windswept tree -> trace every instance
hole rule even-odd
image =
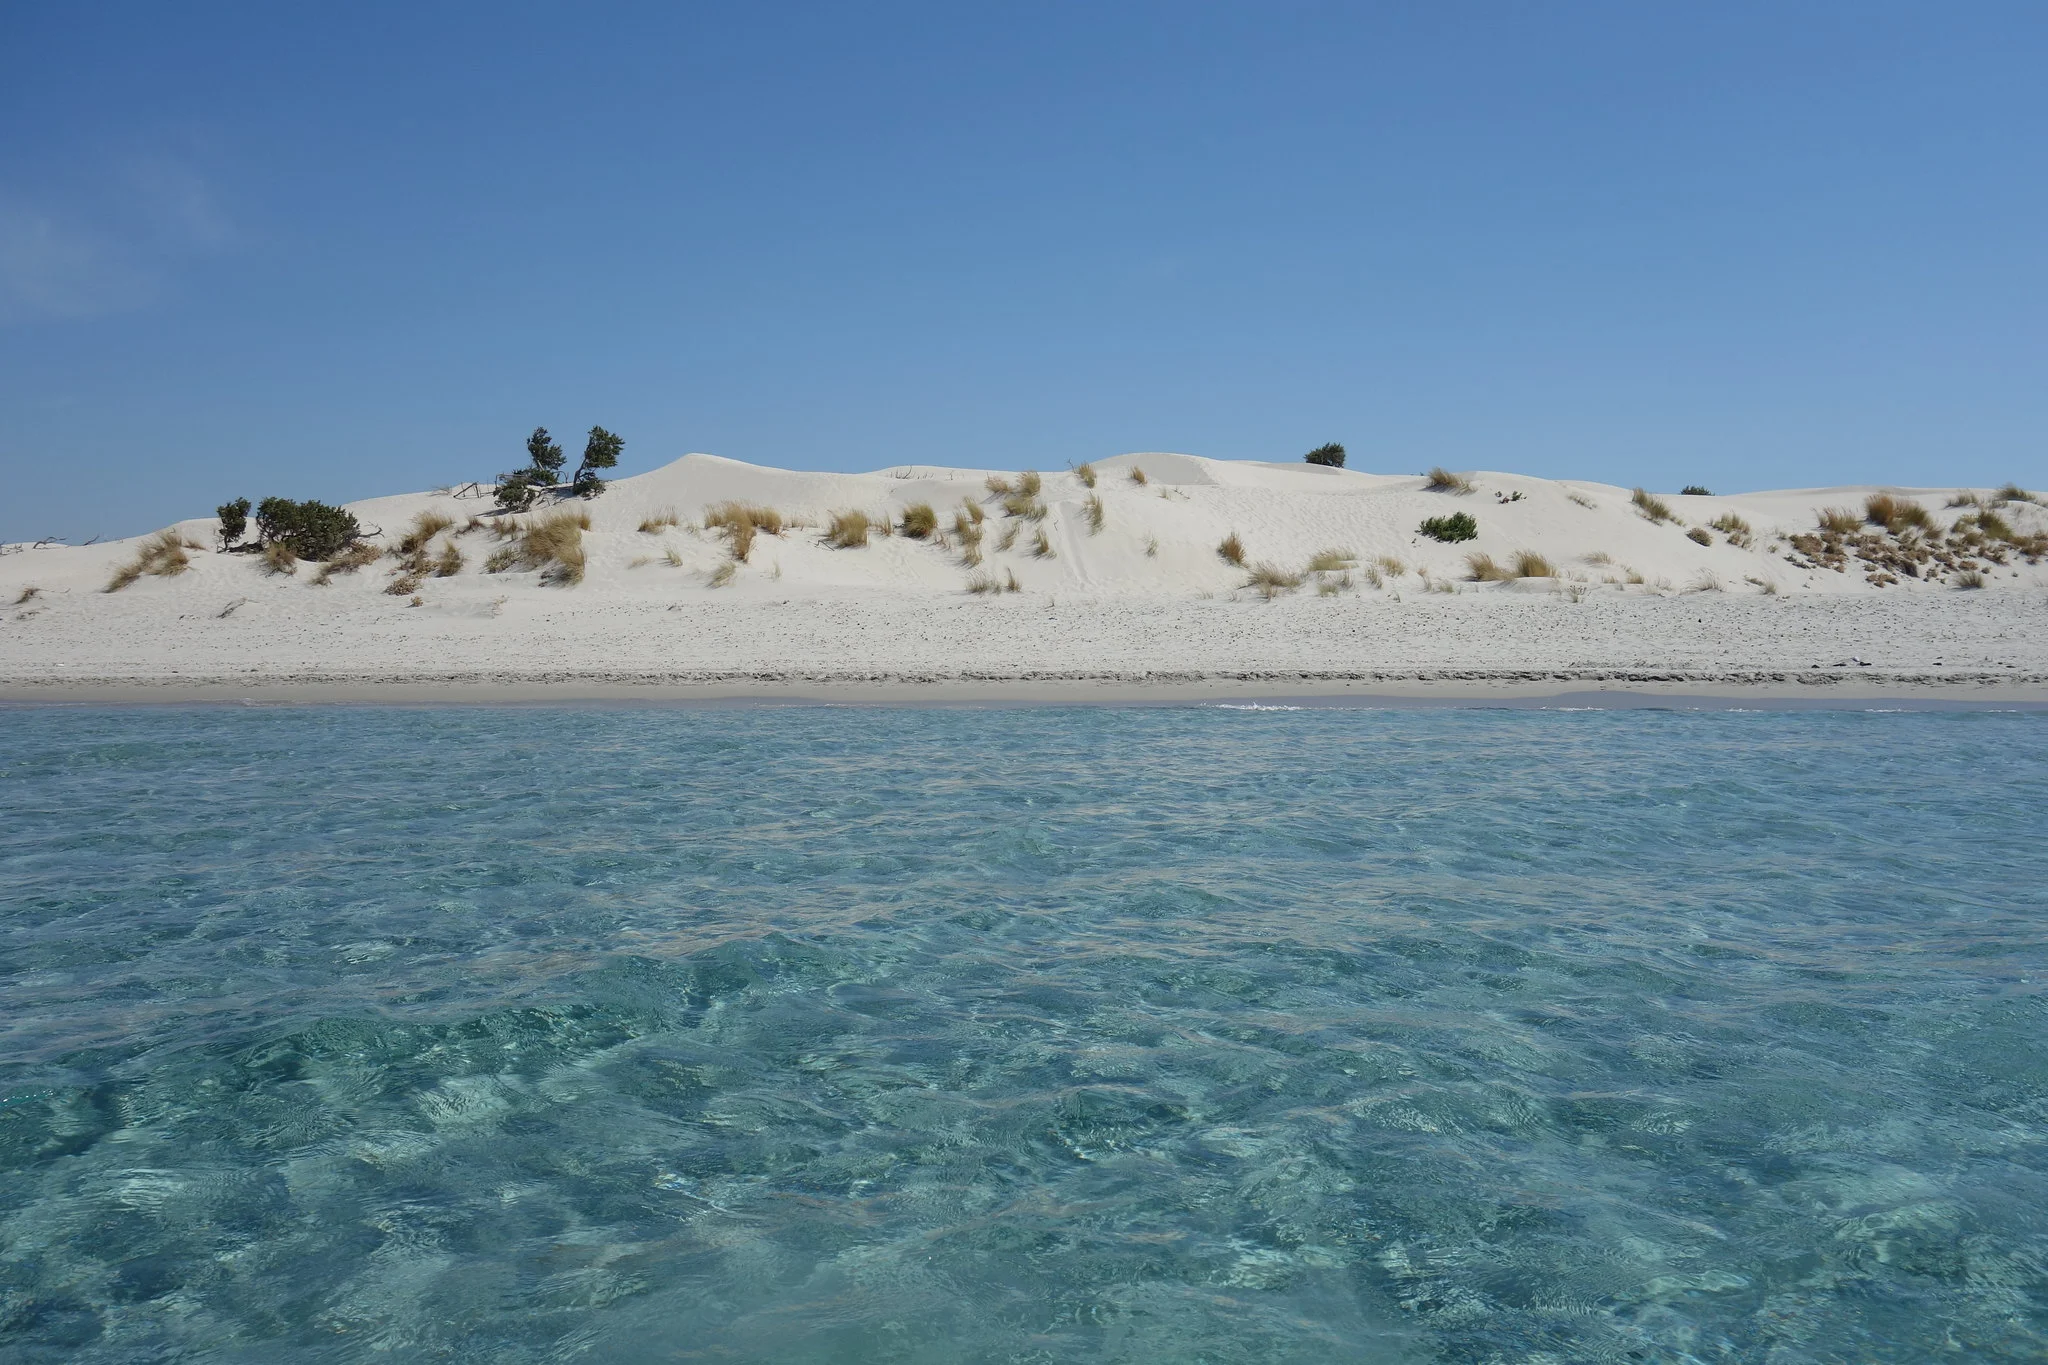
[[[1335,442],[1322,445],[1308,452],[1303,458],[1308,464],[1340,468],[1344,466],[1346,457],[1345,446]]]
[[[603,490],[604,481],[596,471],[616,467],[624,443],[622,438],[599,426],[594,426],[590,431],[582,460],[575,474],[572,486],[573,492],[585,498],[592,497]]]
[[[222,550],[228,550],[238,543],[246,532],[248,516],[251,509],[251,501],[245,496],[220,505],[217,510],[220,526],[219,536]]]
[[[527,444],[530,469],[547,476],[545,481],[551,484],[558,482],[566,460],[565,452],[561,446],[551,440],[549,431],[544,427],[537,427],[529,438]]]

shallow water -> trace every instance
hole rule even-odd
[[[0,1359],[11,1361],[1811,1361],[2040,1360],[2048,1351],[2047,717],[1981,714],[1123,710],[374,710],[12,710],[0,728]]]

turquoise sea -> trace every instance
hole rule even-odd
[[[1831,1362],[2042,1361],[2048,1331],[2048,714],[1186,709],[20,709],[0,712],[0,1352],[6,1362]]]

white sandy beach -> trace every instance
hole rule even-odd
[[[1426,490],[1422,477],[1141,453],[1098,462],[1093,490],[1072,470],[1043,474],[1043,518],[1006,517],[980,469],[906,468],[857,475],[790,472],[693,454],[564,507],[589,512],[581,582],[548,582],[535,570],[484,571],[495,542],[488,528],[459,532],[490,500],[424,492],[349,504],[386,547],[422,512],[455,519],[432,547],[456,546],[464,567],[391,596],[398,565],[388,558],[316,586],[314,564],[271,575],[255,555],[218,553],[212,517],[173,527],[196,546],[184,571],[103,591],[142,539],[0,554],[0,695],[19,699],[89,694],[200,695],[260,687],[588,687],[1107,684],[1293,689],[1603,685],[1912,688],[2012,696],[2048,685],[2048,569],[2005,540],[1964,550],[1954,524],[1981,509],[1952,503],[1969,490],[1842,487],[1708,497],[1663,495],[1676,520],[1653,522],[1621,487],[1479,472],[1469,494]],[[1817,564],[1792,538],[1812,534],[1821,508],[1861,510],[1880,491],[1925,508],[1948,556],[1901,570],[1927,532],[1869,527],[1843,538],[1839,566]],[[876,536],[863,548],[831,548],[820,529],[847,508],[895,523],[920,502],[939,512],[940,537]],[[702,526],[706,508],[733,499],[775,508],[793,526],[757,538],[745,563],[732,566],[727,538]],[[1524,550],[1543,557],[1553,572],[1509,581],[1472,581],[1469,554],[1505,562]],[[1458,511],[1477,519],[1477,539],[1445,545],[1419,535],[1421,520]],[[2048,532],[2048,508],[2009,500],[1995,512],[2018,540]],[[952,521],[968,499],[984,508],[980,566],[970,567]],[[1268,595],[1246,584],[1260,563],[1301,582]],[[1017,591],[969,593],[975,574],[1017,583]],[[1234,533],[1248,568],[1225,562],[1217,545]],[[1304,571],[1325,551],[1349,562],[1318,574]],[[639,530],[673,511],[679,525]]]

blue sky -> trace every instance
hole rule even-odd
[[[1135,448],[1278,460],[1341,439],[1360,469],[1487,468],[1669,488],[2048,480],[2048,5],[1544,3],[1393,4],[275,5],[0,5],[0,538],[132,534],[240,494],[347,498],[489,476],[517,464],[529,429],[621,431],[630,473],[696,449],[791,467],[858,469],[908,462],[1054,467]]]

